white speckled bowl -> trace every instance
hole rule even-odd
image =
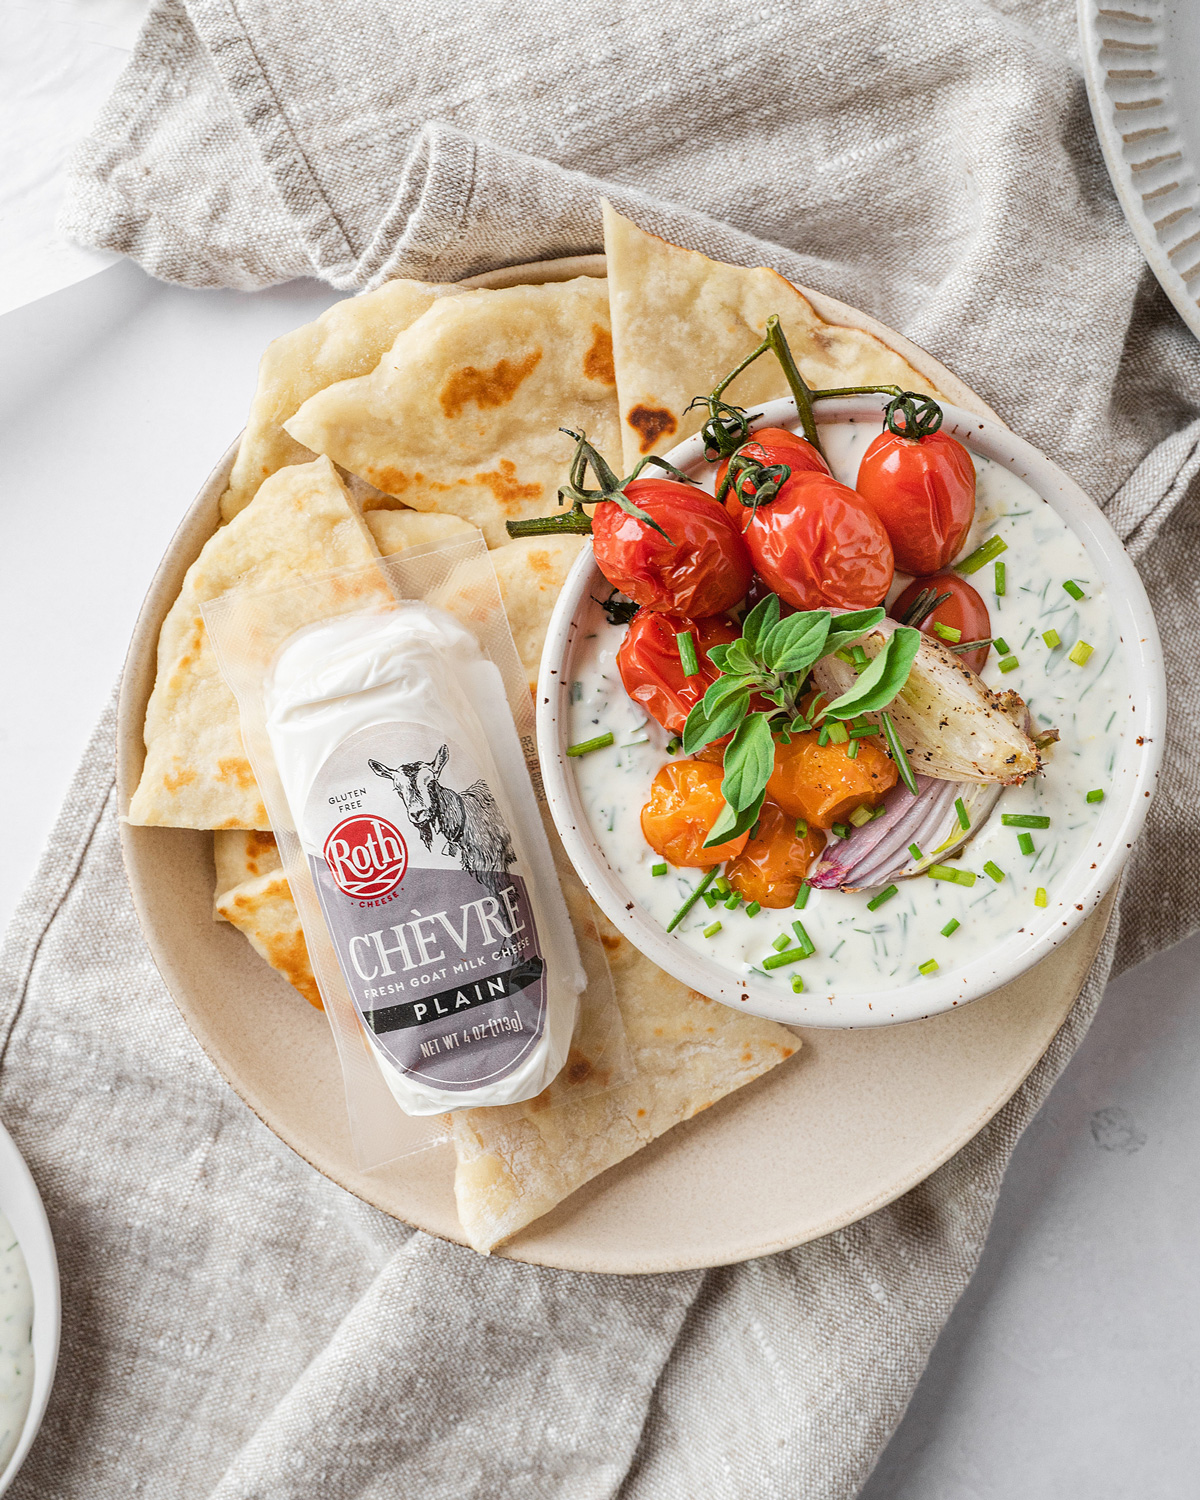
[[[550,806],[568,854],[597,904],[630,941],[662,968],[714,999],[790,1025],[837,1027],[893,1024],[936,1014],[985,995],[1025,973],[1059,946],[1094,910],[1116,880],[1145,819],[1161,760],[1166,696],[1161,650],[1155,623],[1141,581],[1115,533],[1093,502],[1051,461],[998,422],[946,405],[944,428],[978,454],[1008,467],[1046,500],[1082,542],[1119,615],[1119,633],[1126,653],[1133,718],[1140,735],[1125,739],[1100,816],[1094,863],[1078,858],[1055,882],[1054,900],[1034,913],[1022,933],[1006,935],[955,966],[887,992],[888,1003],[868,1010],[866,996],[845,992],[833,997],[801,993],[756,975],[724,968],[701,956],[636,904],[589,828],[570,760],[564,755],[569,736],[568,696],[576,642],[604,584],[589,548],[582,552],[562,591],[549,630],[538,689],[537,719],[538,747]],[[821,422],[877,419],[882,404],[876,397],[822,403]],[[706,466],[701,439],[695,435],[666,456],[683,471],[696,475]],[[756,426],[795,425],[796,407],[790,398],[766,404]]]

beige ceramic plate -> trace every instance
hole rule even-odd
[[[726,1264],[795,1246],[867,1215],[918,1183],[970,1139],[1010,1097],[1045,1049],[1070,1008],[1098,945],[1112,904],[1108,900],[1060,949],[1022,979],[963,1009],[919,1022],[872,1031],[805,1030],[799,1057],[673,1131],[591,1183],[496,1253],[573,1270],[633,1274]],[[353,1164],[335,1044],[326,1021],[258,958],[237,931],[212,919],[212,834],[122,826],[124,856],[136,907],[154,958],[189,1027],[227,1081],[275,1133],[316,1168],[377,1208],[429,1232],[462,1243],[453,1196],[453,1152],[446,1145],[367,1174]],[[119,709],[117,789],[125,812],[143,762],[142,724],[153,681],[158,632],[188,567],[218,523],[218,501],[232,462],[231,448],[185,517],[150,587],[127,656]],[[842,304],[808,292],[819,313],[832,321],[866,328],[890,342],[959,405],[988,416],[995,415],[943,367],[902,338]],[[602,256],[495,272],[471,284],[493,286],[604,273]]]

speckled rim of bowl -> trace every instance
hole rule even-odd
[[[786,1024],[834,1027],[888,1025],[933,1015],[986,995],[1031,968],[1067,938],[1099,903],[1117,878],[1146,817],[1161,761],[1166,698],[1165,677],[1157,629],[1142,583],[1120,541],[1098,508],[1059,467],[1000,423],[945,404],[944,428],[974,451],[1011,469],[1053,507],[1083,544],[1123,620],[1120,637],[1126,648],[1132,705],[1140,736],[1129,739],[1098,821],[1100,854],[1091,870],[1068,869],[1069,880],[1037,914],[1022,945],[1006,937],[968,962],[887,992],[890,1009],[879,1005],[879,993],[838,995],[831,1004],[825,994],[796,993],[753,974],[740,974],[699,956],[678,936],[670,935],[634,901],[590,829],[566,751],[569,729],[568,699],[574,643],[592,594],[604,583],[588,546],[582,551],[566,581],[550,622],[538,686],[537,738],[547,796],[563,844],[591,895],[611,921],[654,963],[710,998]],[[879,398],[853,398],[821,404],[821,422],[878,419],[882,404]],[[696,434],[665,456],[678,467],[694,475],[705,466],[702,439]],[[754,426],[796,425],[796,404],[790,398],[766,403]]]
[[[34,1380],[30,1404],[18,1443],[7,1465],[0,1472],[0,1495],[8,1489],[30,1450],[44,1416],[56,1372],[61,1330],[61,1299],[57,1259],[49,1222],[33,1177],[10,1134],[0,1124],[0,1211],[10,1220],[24,1256],[32,1285],[34,1308],[32,1339],[34,1359]]]

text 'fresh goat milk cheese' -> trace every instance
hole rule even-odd
[[[585,978],[499,671],[452,615],[427,604],[409,603],[387,610],[345,616],[301,630],[281,651],[264,686],[267,728],[280,777],[349,993],[392,1094],[409,1114],[515,1102],[536,1096],[557,1073],[567,1055]]]

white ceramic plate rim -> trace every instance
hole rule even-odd
[[[58,1264],[49,1222],[38,1190],[29,1169],[8,1132],[0,1124],[0,1211],[8,1218],[16,1234],[29,1271],[34,1299],[32,1342],[34,1354],[34,1381],[29,1410],[17,1445],[6,1467],[0,1473],[0,1495],[6,1491],[15,1477],[31,1447],[45,1413],[56,1370],[61,1330],[61,1306]]]
[[[591,831],[565,749],[569,732],[569,664],[580,617],[600,577],[589,545],[581,553],[565,583],[548,630],[537,694],[537,737],[543,777],[551,812],[568,854],[589,891],[607,917],[654,963],[710,998],[786,1024],[835,1027],[894,1024],[933,1015],[988,994],[1031,968],[1073,932],[1115,882],[1146,817],[1161,760],[1166,690],[1158,631],[1140,578],[1114,531],[1094,503],[1049,459],[999,423],[945,404],[944,428],[976,452],[1007,467],[1046,500],[1082,541],[1119,615],[1128,661],[1130,693],[1142,744],[1130,744],[1097,822],[1100,852],[1093,869],[1072,868],[1047,908],[1039,911],[1020,947],[1007,935],[968,962],[887,992],[887,1007],[879,1005],[880,993],[840,995],[831,1003],[825,996],[797,995],[760,977],[721,968],[666,931],[634,901]],[[821,405],[822,422],[878,418],[882,403],[875,398],[854,398]],[[706,463],[699,434],[666,455],[684,472],[698,472]],[[754,426],[796,424],[796,404],[789,398],[765,404]]]

